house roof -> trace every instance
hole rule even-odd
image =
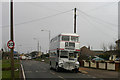
[[[95,52],[89,49],[85,46],[84,45],[81,49],[81,54],[83,54],[87,56],[91,56],[100,55]]]
[[[114,42],[116,43],[120,43],[120,39],[116,41]]]

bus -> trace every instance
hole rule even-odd
[[[50,69],[54,68],[56,71],[61,71],[62,69],[76,71],[74,72],[78,72],[79,68],[79,63],[77,59],[78,57],[78,53],[80,52],[80,48],[79,35],[78,35],[74,33],[62,33],[60,34],[55,37],[51,39],[50,44],[50,51],[49,49],[50,54],[49,58],[50,60],[50,64],[49,62],[50,66]]]

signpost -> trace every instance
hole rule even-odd
[[[13,51],[15,50],[13,50],[15,45],[14,41],[10,40],[7,42],[7,45],[10,50],[11,48],[11,76],[12,80],[14,80],[14,57],[13,59],[14,56]]]
[[[14,41],[10,40],[9,40],[7,44],[7,45],[9,49],[13,49],[15,45]]]

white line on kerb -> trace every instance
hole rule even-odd
[[[22,64],[21,65],[22,70],[23,78],[25,80],[25,75],[24,70]]]

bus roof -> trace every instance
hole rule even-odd
[[[80,36],[78,34],[74,33],[60,33],[60,35],[64,35],[75,36]]]

